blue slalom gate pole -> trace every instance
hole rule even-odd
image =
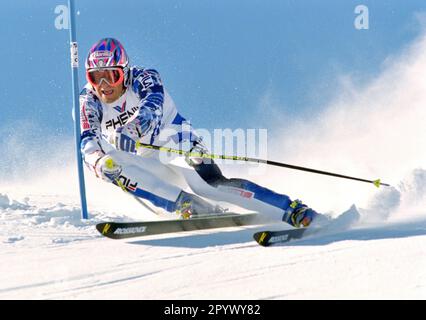
[[[81,207],[82,219],[88,219],[86,195],[81,151],[80,146],[80,117],[79,94],[78,71],[78,46],[76,41],[75,22],[75,17],[74,0],[68,0],[70,45],[71,59],[72,80],[73,98],[74,124],[75,142],[78,172]]]

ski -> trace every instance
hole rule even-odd
[[[256,219],[259,215],[256,213],[241,214],[229,213],[230,214],[211,215],[200,217],[196,217],[185,220],[165,220],[141,222],[105,222],[97,224],[96,228],[102,235],[112,239],[121,239],[159,234],[189,231],[207,229],[220,228],[256,224],[260,222]]]
[[[307,228],[297,228],[274,231],[264,231],[256,232],[253,236],[254,240],[261,246],[268,246],[281,243],[286,243],[295,239],[300,239],[306,236],[316,234],[321,231],[321,234],[331,234],[343,231],[349,228],[359,220],[360,215],[355,205],[352,205],[349,210],[346,211],[334,219],[330,219],[326,222],[324,221],[315,227],[311,226]]]
[[[253,236],[254,240],[260,245],[265,247],[276,244],[289,242],[290,240],[297,239],[301,239],[304,235],[307,230],[314,231],[308,233],[311,234],[317,231],[318,229],[301,228],[299,229],[291,229],[276,231],[264,231],[256,232]]]

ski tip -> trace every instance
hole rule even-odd
[[[100,223],[96,225],[96,229],[103,235],[107,235],[109,232],[111,228],[111,224],[109,223]]]
[[[269,246],[269,241],[271,236],[270,236],[269,232],[258,232],[253,235],[254,240],[260,245],[263,246]]]

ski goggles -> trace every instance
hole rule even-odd
[[[122,69],[123,68],[101,68],[103,69],[99,69],[87,70],[86,75],[87,79],[92,86],[98,86],[104,81],[109,85],[115,87],[122,83],[124,79],[124,73]]]

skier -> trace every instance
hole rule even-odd
[[[295,227],[308,227],[316,216],[321,216],[298,200],[293,201],[286,195],[277,193],[247,180],[224,177],[218,165],[210,159],[178,156],[166,159],[156,150],[138,147],[138,142],[146,144],[179,148],[186,143],[191,153],[202,154],[208,153],[200,138],[186,120],[178,112],[172,99],[165,89],[159,74],[156,70],[129,65],[129,60],[125,50],[120,42],[112,38],[104,38],[93,45],[89,52],[85,63],[87,83],[80,95],[81,121],[81,146],[84,162],[96,176],[121,187],[136,196],[149,201],[154,205],[170,212],[174,212],[183,218],[189,218],[198,214],[221,212],[221,208],[207,202],[204,198],[216,201],[225,201],[250,210],[266,213]],[[185,192],[179,185],[183,180],[193,193]]]

